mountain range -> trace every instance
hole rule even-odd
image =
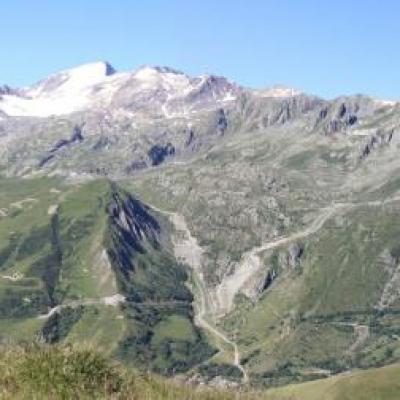
[[[400,182],[399,177],[400,103],[355,94],[329,100],[281,86],[264,89],[250,89],[213,74],[192,77],[168,67],[144,66],[132,72],[117,72],[109,63],[97,62],[60,72],[24,89],[0,86],[0,339],[5,342],[39,339],[49,343],[89,343],[130,365],[191,382],[206,382],[216,385],[278,385],[326,377],[360,368],[373,368],[400,361]]]

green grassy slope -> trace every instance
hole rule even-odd
[[[187,273],[172,255],[167,223],[151,213],[148,208],[115,185],[104,179],[71,185],[52,179],[1,179],[0,184],[7,189],[0,196],[0,320],[0,336],[2,341],[31,340],[38,336],[50,343],[64,342],[89,344],[104,348],[106,352],[138,367],[164,373],[185,371],[210,356],[214,351],[193,323],[192,296],[186,285]],[[122,295],[127,301],[119,303]]]
[[[288,250],[285,246],[264,255],[265,268],[274,270],[277,277],[261,294],[256,305],[243,298],[237,301],[238,307],[224,321],[225,330],[236,332],[239,344],[250,371],[254,373],[253,378],[268,383],[283,383],[292,381],[312,379],[351,368],[379,366],[400,360],[400,346],[398,341],[400,310],[395,287],[390,287],[390,282],[396,277],[398,265],[398,238],[400,234],[400,226],[397,221],[398,205],[394,203],[383,207],[361,206],[355,207],[328,221],[318,234],[301,242],[303,252],[298,263],[291,266],[287,264]]]
[[[398,400],[400,391],[400,366],[398,364],[365,371],[359,371],[344,375],[312,382],[284,387],[266,392],[266,398],[272,400]]]

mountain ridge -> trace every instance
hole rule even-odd
[[[107,61],[95,61],[59,71],[51,74],[47,77],[42,79],[35,83],[21,88],[12,88],[6,84],[1,87],[0,94],[7,95],[14,94],[18,94],[29,97],[32,92],[32,88],[39,87],[43,85],[46,81],[56,80],[56,77],[70,75],[86,69],[86,78],[90,80],[90,76],[97,76],[99,79],[99,83],[101,83],[101,77],[106,78],[116,74],[121,75],[134,75],[142,73],[145,71],[155,71],[161,74],[172,74],[188,77],[190,76],[174,68],[167,66],[161,66],[148,64],[144,64],[133,70],[118,71]],[[269,87],[259,88],[251,88],[235,83],[235,85],[243,90],[250,91],[260,96],[271,97],[289,97],[301,94],[302,92],[296,89],[280,84],[273,85]],[[190,79],[196,79],[204,77],[214,77],[217,75],[211,74],[202,74],[196,77],[190,77]],[[385,104],[393,105],[397,101],[393,100],[376,99]],[[233,81],[225,78],[229,82],[233,83]],[[347,97],[351,97],[355,95],[347,95]]]
[[[148,91],[155,90],[155,95],[163,97],[160,102],[164,103],[171,98],[184,97],[185,92],[192,97],[203,96],[206,100],[209,96],[218,101],[228,101],[233,92],[239,89],[235,85],[224,78],[211,75],[204,75],[192,78],[183,73],[168,67],[148,66],[143,66],[131,72],[117,72],[108,62],[96,62],[83,65],[53,74],[31,86],[20,89],[10,89],[7,85],[2,88],[0,102],[0,110],[11,116],[28,116],[47,117],[51,115],[61,115],[96,107],[109,107],[114,105],[118,107],[123,99],[115,99],[113,103],[108,98],[129,85],[140,95],[136,101],[150,100]],[[102,97],[99,101],[91,102],[88,96]]]
[[[124,87],[130,86],[133,90],[145,92],[150,89],[155,90],[160,102],[165,105],[172,96],[173,102],[184,101],[185,93],[193,97],[203,95],[204,101],[221,102],[233,101],[242,92],[250,93],[257,96],[271,98],[288,98],[300,95],[300,91],[280,85],[276,85],[269,88],[259,89],[246,88],[225,78],[212,75],[201,75],[197,77],[191,77],[182,72],[169,67],[144,65],[132,71],[117,72],[109,62],[99,61],[82,65],[55,73],[30,86],[18,89],[4,86],[0,93],[0,110],[11,116],[26,116],[47,117],[51,115],[63,115],[78,111],[82,111],[88,108],[122,107],[121,100],[108,101],[109,97],[120,91],[124,92]],[[164,112],[165,117],[182,115],[182,109],[178,109],[170,114]],[[95,94],[102,99],[94,102],[89,98]],[[393,101],[377,100],[383,104],[394,105]],[[143,100],[155,102],[147,95]],[[141,101],[140,97],[134,101]]]

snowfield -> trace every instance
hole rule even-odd
[[[149,107],[166,118],[184,116],[215,101],[222,103],[230,102],[236,99],[236,93],[239,89],[236,85],[223,78],[205,75],[194,78],[190,77],[183,73],[164,67],[158,67],[144,66],[133,72],[117,72],[106,62],[95,62],[57,73],[33,85],[0,97],[0,110],[9,116],[32,117],[44,117],[63,115],[91,109],[100,110],[112,108]]]

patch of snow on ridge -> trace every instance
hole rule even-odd
[[[133,76],[138,81],[139,85],[138,89],[161,87],[168,92],[172,94],[181,93],[187,91],[191,86],[189,77],[183,73],[164,67],[160,67],[144,66],[135,71]]]
[[[393,100],[374,99],[374,102],[379,106],[393,106],[397,104],[397,102]]]
[[[230,91],[226,93],[225,97],[221,99],[221,102],[227,102],[236,100],[237,96],[236,95],[231,92],[233,91]]]
[[[255,90],[254,93],[260,97],[273,97],[277,98],[284,97],[293,97],[298,95],[302,93],[301,92],[295,89],[277,85],[270,88],[259,90]]]

